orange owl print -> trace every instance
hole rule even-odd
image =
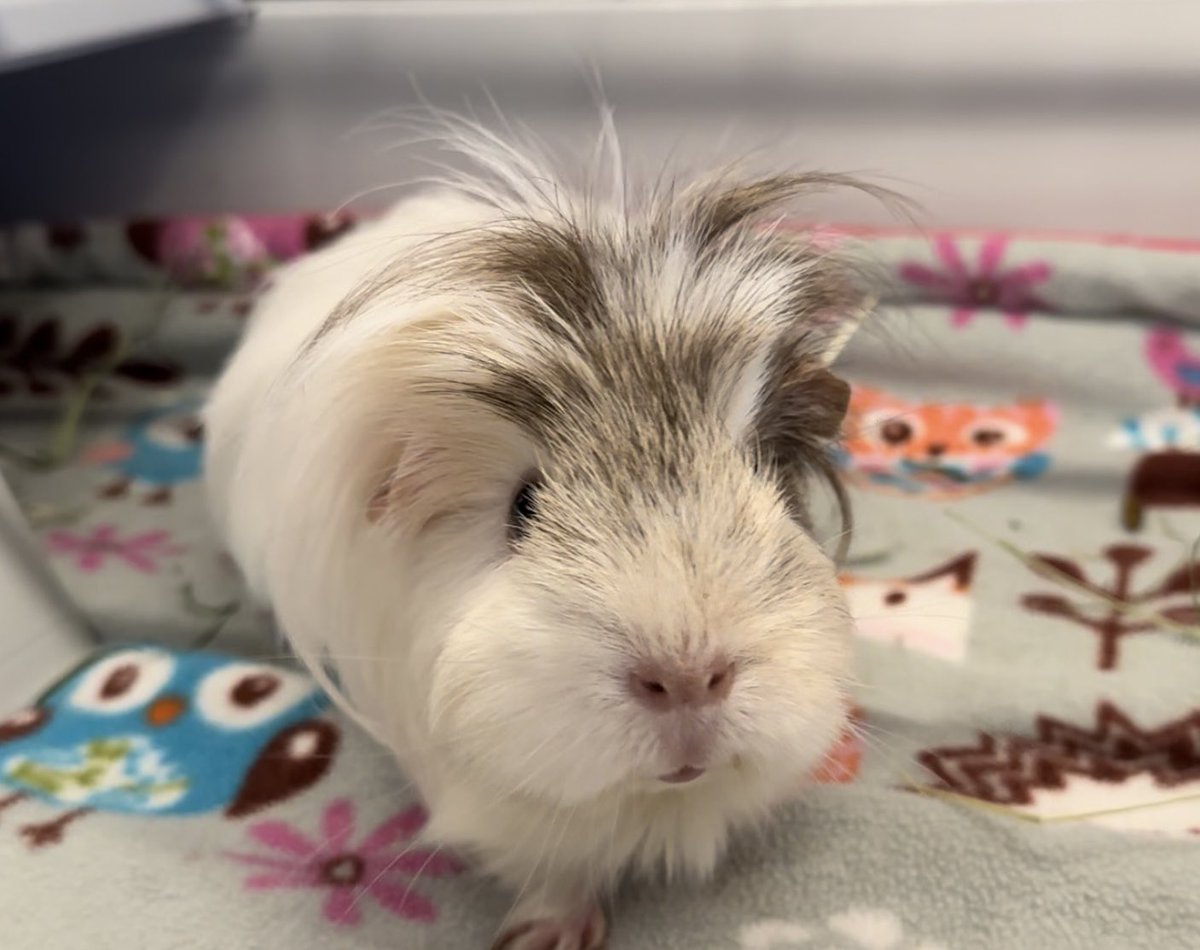
[[[839,465],[852,483],[884,492],[941,501],[967,497],[1013,481],[1036,478],[1049,467],[1050,457],[1044,449],[1057,428],[1058,410],[1049,401],[1032,399],[996,406],[956,403],[914,402],[867,387],[856,386],[853,390],[841,448],[837,451]]]

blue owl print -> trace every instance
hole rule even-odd
[[[181,816],[220,811],[233,819],[293,796],[316,783],[328,770],[341,739],[334,724],[321,716],[328,700],[306,676],[271,665],[202,651],[179,652],[151,645],[119,648],[94,659],[49,691],[36,705],[0,722],[0,783],[13,790],[0,801],[1,810],[30,797],[68,810],[51,822],[21,828],[34,847],[57,842],[67,825],[93,810],[146,815]]]
[[[143,503],[156,505],[170,503],[174,486],[199,478],[202,462],[203,427],[194,403],[183,403],[169,408],[157,410],[138,416],[119,440],[94,446],[85,454],[86,460],[104,464],[115,472],[116,478],[101,489],[101,496],[107,498],[125,497],[135,490],[141,492]]]

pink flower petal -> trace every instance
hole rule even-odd
[[[300,888],[318,886],[308,875],[289,873],[268,872],[250,876],[243,883],[244,889],[256,891],[289,888]]]
[[[1007,243],[1007,237],[998,234],[987,237],[980,246],[978,260],[979,276],[990,277],[994,275],[998,266],[1003,259]]]
[[[975,310],[968,308],[959,308],[954,311],[951,316],[951,325],[957,328],[962,328],[971,323],[975,316]]]
[[[406,919],[427,922],[433,922],[437,916],[436,908],[430,900],[412,889],[411,884],[405,884],[383,880],[377,880],[368,889],[372,897],[381,905],[393,913]]]
[[[1001,311],[1018,313],[1034,309],[1045,310],[1053,309],[1046,304],[1026,286],[1001,284],[996,305]]]
[[[1043,282],[1049,279],[1052,273],[1052,266],[1047,261],[1035,261],[1012,267],[999,276],[998,281],[1003,284],[1018,284],[1026,287]]]
[[[423,849],[405,852],[386,860],[381,856],[374,861],[381,867],[374,872],[385,878],[394,874],[400,874],[409,877],[445,877],[461,873],[464,869],[461,863],[451,855],[444,852]]]
[[[427,814],[421,805],[414,805],[383,822],[367,835],[359,847],[360,852],[365,855],[387,848],[401,840],[408,840],[423,827],[427,819]]]
[[[910,283],[932,290],[947,294],[958,293],[962,285],[962,280],[947,275],[915,262],[907,262],[900,265],[898,272],[902,279]]]
[[[329,853],[345,852],[354,829],[355,817],[354,805],[346,799],[337,799],[329,804],[323,814],[321,822],[321,834],[325,841],[325,846]]]
[[[248,830],[249,836],[272,849],[300,857],[307,861],[311,860],[324,851],[286,822],[278,821],[264,821],[252,825]]]
[[[357,896],[359,892],[355,889],[347,887],[335,887],[330,891],[323,905],[324,916],[331,922],[339,925],[356,926],[360,923],[361,915],[358,905]]]
[[[225,852],[226,856],[235,861],[248,866],[274,870],[282,872],[289,872],[303,870],[308,873],[308,867],[303,863],[290,859],[274,857],[266,855],[240,853],[236,852]]]
[[[45,534],[45,541],[52,553],[66,553],[73,552],[79,548],[80,540],[75,536],[63,530],[55,529]]]
[[[1028,322],[1028,313],[1013,312],[1005,313],[1005,319],[1009,326],[1015,329],[1020,329]]]
[[[79,559],[77,563],[77,567],[84,572],[89,573],[96,571],[102,566],[104,559],[104,554],[98,551],[85,551]]]
[[[155,561],[136,552],[126,549],[119,552],[119,556],[131,567],[143,573],[150,574],[157,573],[158,567]]]
[[[244,223],[255,236],[268,254],[277,259],[288,260],[301,255],[306,249],[305,233],[306,217],[293,215],[285,217],[247,216],[242,219]]]
[[[90,539],[94,542],[109,541],[115,536],[117,528],[114,524],[106,523],[96,527]]]
[[[157,530],[131,536],[125,541],[125,547],[154,547],[163,542],[168,540],[169,536],[168,532],[164,530]]]
[[[963,278],[970,277],[955,242],[952,237],[946,234],[940,234],[934,238],[934,246],[935,252],[945,265],[951,274]]]

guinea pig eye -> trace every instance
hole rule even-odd
[[[510,541],[515,542],[522,540],[527,534],[530,526],[537,515],[537,493],[539,486],[539,481],[535,478],[529,478],[521,485],[511,503],[508,521],[508,534]]]
[[[199,684],[196,691],[196,709],[211,724],[228,729],[247,729],[263,724],[291,708],[314,691],[313,685],[302,676],[260,664],[238,662],[225,665],[209,673]]]
[[[73,708],[101,714],[116,714],[130,711],[146,704],[166,686],[174,670],[175,662],[169,654],[155,650],[124,650],[104,658],[86,671],[70,694],[68,701]]]

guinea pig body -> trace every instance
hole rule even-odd
[[[626,871],[703,875],[712,869],[732,829],[757,820],[798,788],[845,722],[850,622],[831,560],[812,536],[807,511],[811,478],[827,471],[826,445],[838,432],[849,394],[827,369],[862,305],[827,252],[754,225],[783,201],[835,179],[794,177],[744,183],[719,179],[625,204],[570,196],[515,159],[490,191],[470,188],[422,195],[278,274],[206,407],[209,496],[219,528],[256,595],[269,602],[297,650],[319,676],[335,671],[336,693],[394,754],[430,809],[427,835],[501,877],[520,897],[497,945],[564,950],[601,946],[605,932],[597,901]]]

